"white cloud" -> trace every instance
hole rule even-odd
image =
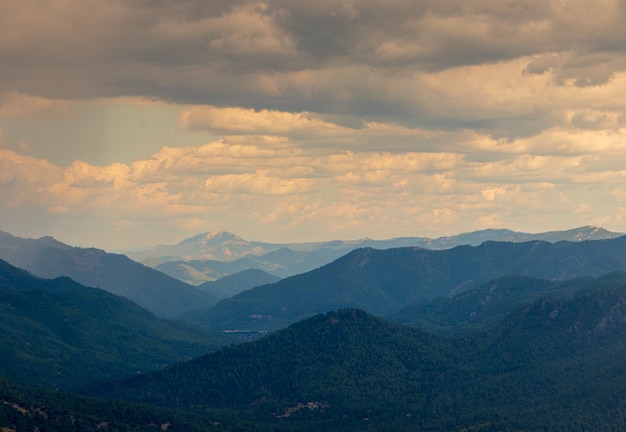
[[[272,135],[305,133],[319,135],[326,135],[341,132],[343,128],[314,117],[307,112],[293,113],[266,110],[256,111],[251,109],[235,108],[219,108],[211,106],[196,106],[182,113],[180,117],[180,124],[184,127],[194,130],[206,129],[221,132],[239,134],[243,133]]]
[[[280,145],[264,147],[251,136],[247,146],[241,139],[212,142],[198,148],[164,148],[149,159],[100,167],[81,162],[62,169],[42,160],[7,151],[1,153],[0,163],[4,167],[0,181],[5,213],[28,207],[34,215],[40,209],[41,216],[96,218],[119,232],[133,232],[137,226],[126,221],[147,220],[182,231],[220,226],[249,236],[255,232],[282,232],[285,236],[308,233],[313,239],[324,233],[350,238],[377,233],[377,237],[417,234],[416,224],[428,225],[430,235],[483,227],[490,223],[494,226],[526,227],[531,213],[533,224],[550,223],[555,214],[568,214],[572,225],[599,218],[603,214],[617,211],[626,170],[598,170],[588,165],[602,162],[588,156],[574,155],[562,156],[515,154],[489,162],[473,162],[456,153],[419,153],[347,152],[325,153],[298,151],[283,140],[265,140]]]
[[[559,0],[438,2],[424,0],[295,2],[286,0],[246,1],[102,2],[95,13],[91,4],[76,0],[59,3],[26,0],[1,4],[0,73],[0,213],[9,226],[46,226],[47,219],[76,230],[76,235],[111,230],[133,244],[160,230],[173,234],[202,229],[228,229],[253,238],[265,232],[300,238],[444,234],[491,226],[540,230],[603,221],[615,227],[624,221],[623,202],[626,156],[626,11],[621,0],[565,2]]]
[[[311,180],[299,178],[293,179],[288,179],[270,176],[268,171],[255,171],[257,172],[242,174],[229,174],[211,177],[206,180],[205,185],[206,189],[212,192],[220,194],[253,194],[258,196],[269,195],[290,195],[302,193],[306,193],[311,187]]]

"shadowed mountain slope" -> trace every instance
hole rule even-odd
[[[151,268],[138,263],[123,255],[108,253],[99,249],[71,247],[48,237],[37,239],[23,239],[0,231],[0,258],[17,267],[25,269],[38,276],[46,278],[55,278],[61,276],[67,276],[86,286],[98,287],[115,294],[123,296],[160,316],[172,317],[191,309],[215,305],[216,299],[209,294]]]
[[[185,432],[232,431],[237,429],[226,429],[211,424],[210,418],[194,415],[188,412],[183,412],[145,405],[127,403],[120,401],[108,401],[55,391],[22,387],[0,380],[0,429],[4,432],[40,431],[44,432],[85,432],[89,431],[110,432],[118,432],[177,431]]]
[[[359,308],[378,315],[390,314],[409,304],[461,292],[503,275],[519,275],[545,279],[568,279],[585,276],[599,276],[615,270],[626,270],[626,237],[608,240],[552,243],[540,241],[521,243],[499,242],[486,242],[479,246],[460,246],[452,249],[436,251],[417,248],[403,248],[383,250],[359,249],[325,266],[307,273],[284,279],[274,284],[256,287],[220,302],[214,307],[194,316],[199,324],[218,329],[275,330],[312,315],[342,308]]]
[[[215,281],[210,281],[198,286],[198,289],[208,292],[213,296],[221,299],[230,297],[246,290],[262,285],[278,282],[280,278],[267,273],[261,270],[255,269],[248,269],[219,279]]]
[[[511,430],[622,430],[626,416],[626,369],[622,366],[626,351],[626,286],[614,289],[602,289],[568,300],[541,299],[518,310],[490,330],[461,338],[448,338],[389,323],[358,310],[344,310],[316,316],[254,342],[233,347],[152,374],[110,384],[96,391],[100,395],[195,410],[235,408],[242,418],[257,418],[283,430],[461,430],[484,431]]]
[[[448,334],[465,334],[483,329],[502,320],[520,306],[531,303],[542,297],[569,298],[601,288],[617,288],[626,284],[626,272],[618,271],[599,278],[586,277],[563,281],[552,281],[522,276],[503,276],[474,288],[452,295],[442,297],[429,301],[413,303],[386,317],[390,321],[406,325],[410,325],[433,332]]]
[[[0,376],[25,385],[53,388],[75,388],[90,382],[151,370],[209,352],[228,343],[223,336],[181,323],[164,320],[141,308],[131,301],[100,289],[85,287],[66,277],[48,280],[35,277],[0,260]]]

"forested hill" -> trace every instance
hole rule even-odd
[[[85,287],[66,277],[48,280],[35,277],[0,260],[0,378],[9,379],[19,384],[48,388],[70,389],[92,382],[152,370],[210,352],[228,343],[224,336],[176,322],[160,319],[129,300],[95,288]]]
[[[562,281],[548,280],[522,276],[503,276],[474,288],[451,295],[443,296],[433,300],[413,303],[386,317],[390,321],[413,326],[444,334],[466,334],[483,329],[500,321],[520,306],[529,304],[543,297],[569,298],[599,289],[618,288],[626,284],[626,272],[617,271],[598,278],[585,277]]]
[[[370,430],[461,430],[492,431],[501,430],[602,431],[623,430],[626,416],[626,369],[622,366],[626,352],[626,286],[615,289],[601,290],[569,300],[542,299],[519,310],[490,330],[461,338],[450,338],[392,324],[361,311],[350,309],[316,316],[255,342],[232,347],[165,370],[98,389],[100,395],[192,410],[235,408],[243,418],[257,418],[286,430],[352,430],[363,428]]]
[[[57,391],[33,389],[17,386],[12,383],[0,380],[0,431],[5,432],[93,432],[149,432],[163,431],[180,432],[204,432],[215,431],[223,432],[243,430],[240,426],[248,426],[243,421],[234,429],[220,427],[211,423],[210,417],[194,415],[188,412],[181,412],[157,407],[127,403],[120,401],[108,401],[74,395]]]
[[[579,242],[561,242],[553,243],[537,241],[523,243],[487,242],[479,246],[460,246],[452,249],[435,251],[417,248],[402,248],[385,250],[359,249],[325,266],[307,273],[284,279],[274,284],[260,286],[219,302],[215,307],[195,316],[198,323],[217,329],[254,329],[275,330],[316,314],[347,307],[363,309],[378,315],[390,314],[413,302],[428,300],[468,289],[503,275],[521,275],[547,279],[569,279],[586,275],[599,276],[615,270],[626,270],[626,236],[615,239]]]
[[[261,270],[255,269],[248,269],[240,272],[198,285],[198,289],[208,292],[213,296],[221,299],[230,297],[244,291],[258,286],[278,282],[280,278],[272,275]]]
[[[372,402],[385,404],[383,396],[389,397],[406,385],[398,386],[399,380],[414,379],[413,386],[420,386],[426,382],[417,377],[453,368],[454,358],[453,341],[422,332],[414,328],[395,325],[356,309],[348,309],[313,317],[260,340],[234,346],[153,374],[146,375],[95,389],[97,394],[187,409],[192,406],[241,407],[266,401],[274,408],[295,405],[299,402],[320,401],[337,405],[345,401],[370,407]]]

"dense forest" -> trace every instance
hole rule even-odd
[[[94,431],[115,432],[141,432],[165,430],[176,432],[197,432],[214,430],[212,422],[208,418],[195,415],[188,412],[183,412],[145,405],[133,404],[121,401],[109,401],[79,396],[74,394],[20,387],[5,381],[0,381],[0,430],[20,432],[44,431],[49,432],[88,432]]]
[[[409,325],[438,333],[451,334],[466,334],[481,330],[498,323],[520,306],[529,304],[542,297],[550,296],[560,298],[570,298],[599,289],[617,288],[626,284],[626,272],[616,271],[599,278],[585,277],[566,280],[548,280],[522,276],[502,276],[477,287],[431,300],[412,303],[385,317],[392,322]]]
[[[93,394],[154,404],[208,414],[217,409],[238,409],[241,418],[290,430],[314,430],[322,426],[331,430],[448,430],[549,430],[554,431],[623,430],[626,413],[626,370],[622,360],[626,354],[626,287],[598,291],[569,300],[542,299],[517,311],[501,323],[483,332],[453,338],[393,324],[358,310],[345,310],[317,316],[260,340],[232,347],[162,371],[92,389]]]
[[[90,382],[125,376],[132,373],[145,372],[207,353],[230,343],[225,336],[188,325],[159,318],[129,300],[99,289],[83,286],[66,277],[49,280],[35,277],[0,260],[0,330],[1,334],[0,355],[0,377],[24,385],[46,388],[75,389]]]
[[[83,286],[66,277],[45,280],[0,261],[0,400],[0,427],[4,431],[319,431],[617,431],[626,430],[626,275],[621,271],[566,280],[502,274],[493,279],[450,291],[440,296],[408,303],[385,319],[358,308],[342,308],[307,318],[252,342],[236,344],[225,336],[155,316],[128,300],[99,289]],[[411,286],[392,287],[394,281],[408,281],[413,273],[395,276],[393,272],[415,258],[424,259],[424,251],[391,251],[381,262],[376,251],[364,250],[349,255],[326,276],[379,292],[382,286],[408,293]],[[447,259],[435,266],[430,261],[421,280],[472,276],[470,268],[484,258],[462,261],[477,250],[460,247],[456,252],[460,264],[452,269]],[[603,254],[594,255],[586,251],[588,267],[596,270],[616,263],[600,263]],[[534,252],[527,250],[526,259],[516,259],[516,269],[531,265]],[[376,259],[384,264],[397,260],[380,275],[374,273]],[[384,285],[373,286],[372,281],[388,277]],[[301,279],[313,284],[310,274]]]

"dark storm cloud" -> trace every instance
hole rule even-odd
[[[527,26],[542,21],[544,14],[551,12],[544,2],[508,3],[504,7],[501,2],[463,2],[399,1],[382,3],[375,1],[351,2],[321,1],[315,2],[294,2],[279,0],[269,3],[268,11],[277,25],[293,36],[301,53],[309,55],[311,59],[324,62],[347,59],[376,66],[399,67],[410,66],[428,70],[439,70],[457,66],[511,58],[532,53],[539,40],[519,40],[519,33]]]
[[[541,126],[540,120],[526,129],[527,118],[546,114],[539,106],[532,112],[494,114],[458,113],[453,108],[438,108],[439,101],[459,97],[459,107],[464,107],[463,94],[442,96],[419,78],[465,67],[486,67],[521,58],[529,59],[517,76],[550,74],[556,86],[594,87],[607,84],[620,71],[626,70],[626,21],[624,2],[501,1],[497,0],[452,1],[398,0],[386,2],[321,0],[313,1],[270,0],[263,2],[239,1],[83,1],[47,2],[32,0],[17,2],[0,1],[0,25],[5,36],[0,41],[0,92],[13,92],[58,99],[135,96],[178,103],[202,104],[350,116],[441,128],[454,128],[485,124],[520,137]],[[520,131],[511,130],[511,119],[520,116]]]

